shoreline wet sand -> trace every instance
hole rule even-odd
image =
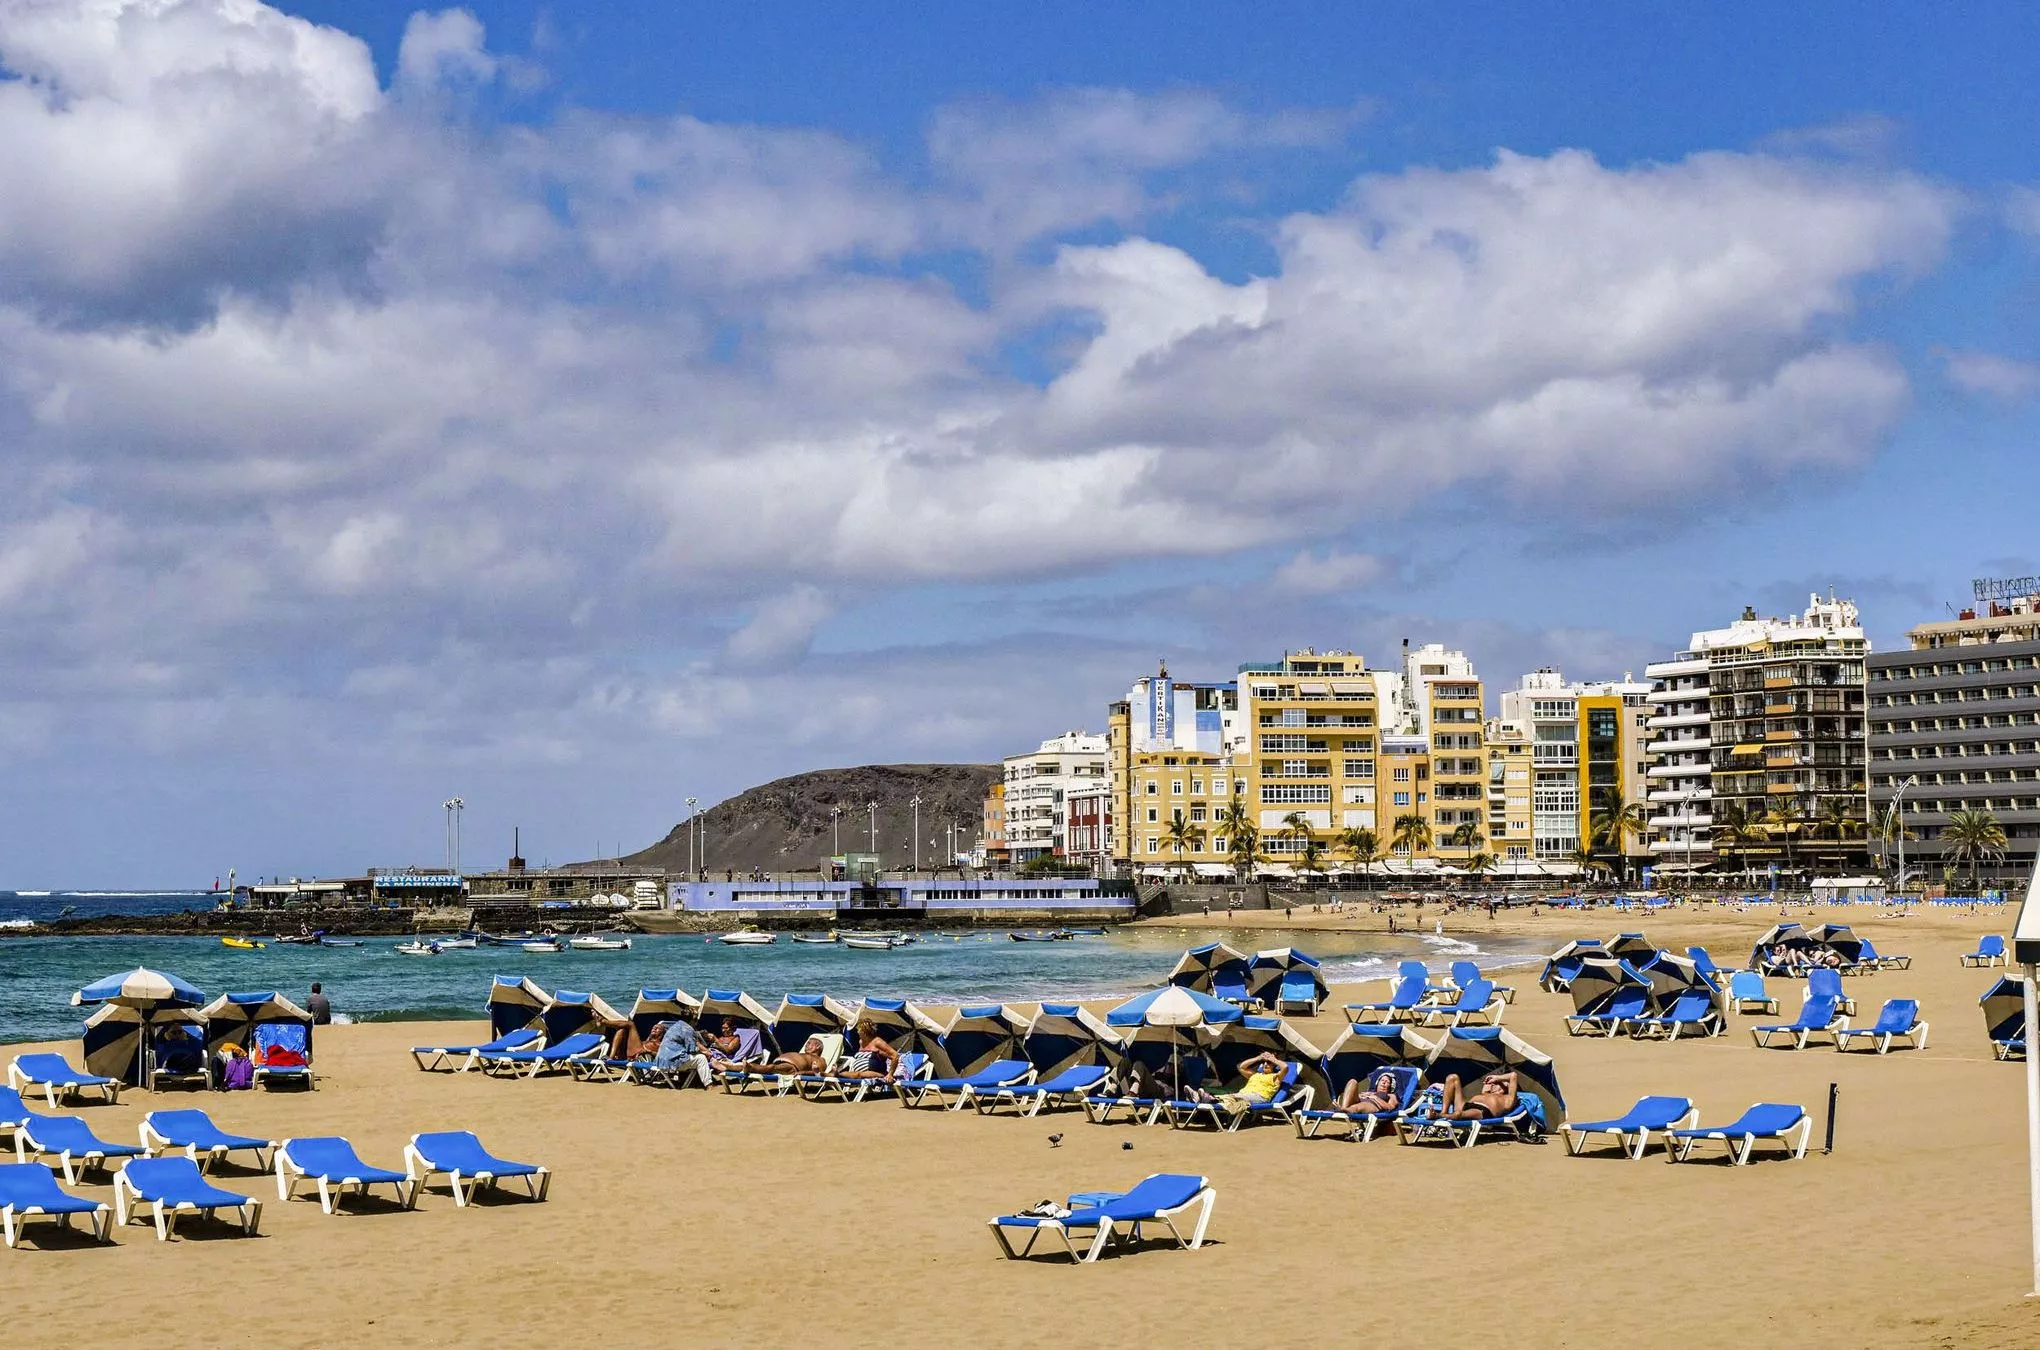
[[[1992,1061],[1975,998],[1999,973],[1957,965],[1980,933],[2005,931],[2011,911],[1794,909],[1793,918],[1847,922],[1915,966],[1847,981],[1866,1022],[1885,997],[1918,997],[1933,1028],[1928,1049],[1885,1056],[1755,1050],[1742,1016],[1718,1039],[1667,1045],[1566,1037],[1567,998],[1537,991],[1533,967],[1512,967],[1506,1026],[1555,1057],[1574,1118],[1616,1115],[1646,1092],[1690,1095],[1713,1124],[1760,1100],[1798,1102],[1821,1117],[1830,1081],[1841,1085],[1835,1153],[1747,1167],[1567,1157],[1559,1142],[1449,1150],[1299,1139],[1275,1125],[1226,1136],[1084,1122],[1079,1114],[1027,1120],[570,1082],[419,1074],[406,1048],[481,1032],[478,1023],[368,1024],[321,1030],[318,1092],[124,1096],[120,1105],[76,1108],[105,1139],[129,1140],[151,1107],[197,1105],[246,1133],[347,1134],[369,1161],[396,1166],[412,1132],[473,1128],[495,1152],[553,1168],[552,1199],[458,1210],[440,1189],[411,1214],[371,1208],[326,1218],[312,1201],[276,1204],[273,1178],[222,1173],[221,1184],[266,1199],[262,1238],[243,1242],[190,1223],[170,1245],[134,1224],[109,1249],[36,1238],[0,1256],[0,1289],[20,1326],[56,1336],[146,1318],[152,1346],[315,1342],[404,1346],[588,1339],[622,1343],[1026,1344],[1103,1332],[1175,1339],[1266,1321],[1251,1291],[1278,1292],[1285,1336],[1340,1345],[1368,1339],[1371,1325],[1448,1341],[1473,1337],[1525,1345],[2029,1346],[2040,1342],[2040,1300],[2023,1300],[2029,1274],[2022,1068]],[[1148,1246],[1088,1267],[999,1260],[985,1218],[1077,1189],[1122,1188],[1153,1170],[1204,1173],[1220,1192],[1207,1249],[1192,1254]],[[1775,907],[1447,916],[1446,934],[1566,938],[1640,929],[1668,948],[1699,942],[1733,965],[1778,915]],[[1149,920],[1147,927],[1301,928],[1331,920],[1378,932],[1385,916],[1280,914]],[[1320,1046],[1339,1030],[1338,1006],[1383,985],[1336,987],[1328,1016],[1296,1022]],[[1799,990],[1774,979],[1789,1012]]]

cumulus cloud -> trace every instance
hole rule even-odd
[[[1955,386],[1967,392],[2006,401],[2021,401],[2040,391],[2040,363],[2016,360],[1992,353],[1976,351],[1944,351],[1939,353],[1947,377]]]
[[[665,685],[639,671],[705,670],[739,690],[768,676],[856,702],[805,653],[836,598],[914,585],[1082,576],[1113,564],[1281,548],[1469,494],[1503,512],[1587,501],[1606,519],[1680,495],[1696,509],[1810,465],[1846,469],[1873,451],[1911,397],[1899,364],[1850,329],[1862,289],[1935,266],[1959,208],[1942,186],[1908,173],[1759,152],[1610,167],[1583,150],[1363,175],[1332,207],[1263,222],[1274,251],[1262,275],[1232,280],[1154,222],[1204,168],[1339,151],[1362,123],[1356,110],[1247,113],[1206,92],[1072,91],[935,112],[922,167],[825,130],[574,110],[503,126],[418,91],[500,78],[508,66],[471,10],[414,15],[386,89],[359,38],[243,0],[8,0],[0,20],[0,604],[23,625],[0,655],[0,699],[13,742],[43,744],[66,722],[163,746],[188,733],[293,728],[331,753],[399,742],[547,763],[653,709],[674,726],[706,676]],[[1328,594],[1379,578],[1378,560],[1303,551],[1282,568],[1292,590]],[[480,720],[519,705],[514,732]]]
[[[1365,553],[1348,553],[1333,549],[1320,554],[1307,551],[1299,552],[1275,571],[1271,582],[1280,590],[1303,595],[1327,595],[1364,588],[1381,580],[1392,572],[1391,565],[1377,555]]]

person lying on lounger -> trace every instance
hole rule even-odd
[[[619,1060],[649,1059],[655,1054],[669,1024],[662,1021],[654,1026],[648,1035],[640,1037],[633,1022],[627,1019],[603,1025],[609,1036],[608,1057]]]
[[[1358,1078],[1348,1081],[1343,1087],[1335,1109],[1343,1113],[1376,1113],[1398,1109],[1400,1102],[1395,1076],[1386,1070],[1376,1073],[1371,1083],[1365,1084]]]
[[[1213,1094],[1199,1085],[1181,1083],[1178,1067],[1172,1063],[1164,1063],[1153,1073],[1154,1095],[1170,1100],[1187,1101],[1195,1103],[1211,1103],[1217,1100]]]
[[[1496,1119],[1505,1115],[1517,1105],[1518,1075],[1513,1071],[1488,1074],[1482,1079],[1479,1091],[1464,1096],[1459,1075],[1447,1075],[1443,1085],[1443,1117],[1449,1119],[1473,1120]]]
[[[715,1071],[746,1067],[761,1056],[761,1035],[753,1028],[739,1028],[732,1019],[724,1018],[719,1033],[701,1037],[701,1041],[706,1045],[705,1057],[708,1067]]]
[[[1217,1099],[1228,1110],[1237,1113],[1255,1106],[1264,1106],[1276,1099],[1281,1093],[1288,1066],[1288,1062],[1271,1052],[1263,1052],[1241,1063],[1239,1069],[1247,1076],[1239,1091],[1224,1094]]]
[[[783,1053],[769,1062],[765,1067],[768,1072],[799,1074],[818,1074],[826,1071],[827,1065],[821,1037],[817,1035],[807,1038],[800,1050]]]
[[[895,1075],[899,1067],[899,1055],[897,1050],[880,1036],[872,1024],[865,1020],[857,1024],[854,1032],[859,1047],[836,1076],[850,1079],[883,1078]]]

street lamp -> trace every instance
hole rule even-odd
[[[1918,780],[1915,774],[1907,778],[1895,791],[1887,813],[1887,828],[1892,834],[1896,842],[1898,851],[1898,865],[1895,877],[1896,887],[1902,897],[1904,892],[1906,867],[1904,852],[1904,842],[1905,830],[1901,808],[1902,799],[1906,791],[1917,785]]]
[[[922,798],[917,794],[910,799],[910,806],[912,813],[912,827],[911,831],[912,847],[912,874],[919,874],[919,810]]]
[[[841,857],[842,852],[840,837],[840,829],[841,807],[831,807],[833,847],[832,852],[833,856]]]
[[[442,803],[447,814],[447,844],[450,874],[458,875],[460,870],[460,819],[464,806],[464,800],[455,795]]]
[[[684,799],[688,809],[687,824],[689,850],[688,854],[689,866],[689,881],[698,880],[700,873],[696,866],[694,846],[695,836],[695,811],[699,800],[691,796]]]
[[[874,799],[868,806],[870,830],[871,851],[875,858],[877,853],[876,830],[876,811],[878,803]]]

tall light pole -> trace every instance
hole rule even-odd
[[[688,853],[689,869],[688,874],[690,882],[698,880],[700,874],[696,866],[695,849],[695,813],[698,802],[697,798],[691,796],[684,799],[688,809],[687,824],[689,849]]]
[[[841,806],[831,807],[833,850],[833,856],[841,857],[842,852],[840,837],[840,830]]]
[[[873,855],[877,855],[876,826],[876,811],[878,803],[874,799],[868,806],[870,829],[870,844]]]
[[[448,868],[450,874],[458,875],[460,871],[460,823],[464,805],[464,800],[456,796],[448,799],[443,803],[447,816],[447,834]]]
[[[912,874],[919,874],[919,810],[922,798],[917,794],[910,798],[910,806],[912,813]]]
[[[1897,890],[1903,896],[1905,883],[1904,826],[1901,804],[1905,792],[1916,785],[1919,779],[1915,776],[1909,776],[1895,791],[1887,815],[1887,827],[1893,835],[1898,848],[1898,866],[1895,878]]]

